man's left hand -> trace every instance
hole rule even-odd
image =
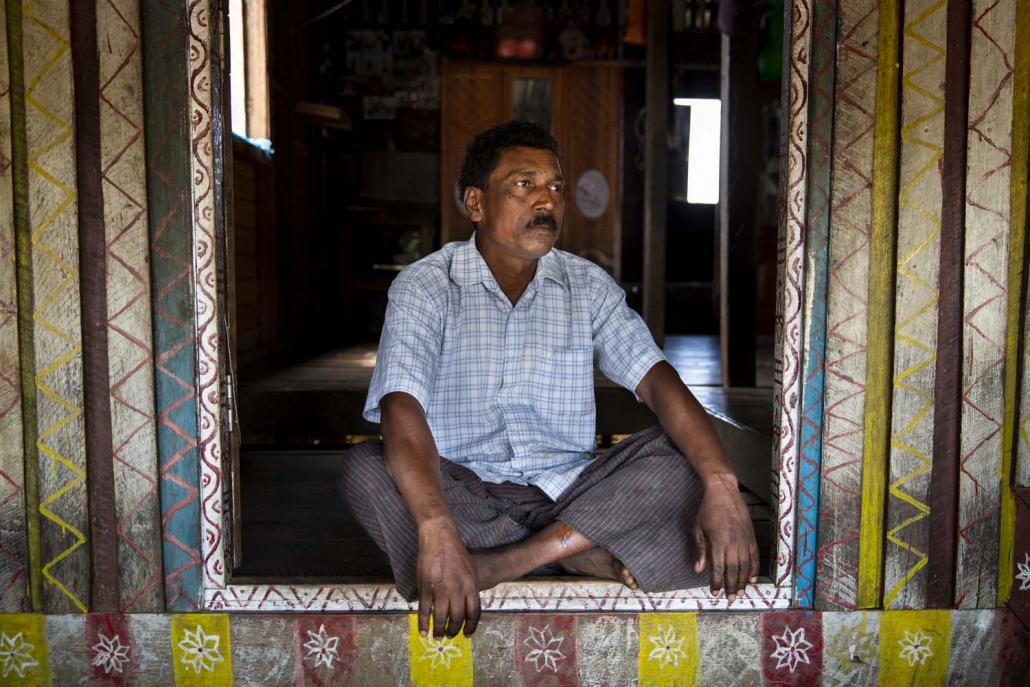
[[[693,534],[696,550],[695,572],[700,573],[711,563],[711,592],[716,595],[723,587],[731,604],[738,594],[743,592],[747,584],[757,582],[759,567],[758,549],[753,527],[748,511],[740,496],[737,480],[733,475],[716,475],[706,482],[704,495],[697,513]]]

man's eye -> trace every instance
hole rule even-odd
[[[550,186],[551,190],[558,193],[562,192],[563,188],[564,187],[560,184],[551,184]]]
[[[515,182],[516,187],[525,188],[529,186],[529,181],[524,179],[522,179]]]

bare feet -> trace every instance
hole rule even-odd
[[[634,590],[638,589],[637,583],[627,568],[608,551],[599,547],[594,547],[583,552],[563,559],[556,563],[566,571],[573,574],[604,578],[619,581]]]

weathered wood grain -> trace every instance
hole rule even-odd
[[[823,610],[850,609],[857,604],[860,506],[865,395],[869,264],[872,199],[871,195],[877,42],[879,20],[876,0],[860,0],[839,5],[838,54],[836,81],[829,260],[822,465],[821,469],[816,589],[816,607]]]
[[[213,111],[212,82],[219,77],[213,65],[218,47],[215,27],[221,16],[212,9],[218,5],[210,0],[191,0],[188,7],[190,96],[190,166],[192,179],[194,298],[197,350],[198,446],[201,473],[202,555],[206,586],[224,587],[226,537],[223,507],[223,487],[226,483],[222,464],[221,367],[217,251],[216,234],[215,175],[216,155],[214,138],[217,115]]]
[[[965,0],[949,0],[947,7],[947,50],[945,64],[945,103],[944,146],[946,152],[942,161],[942,191],[937,344],[934,397],[933,461],[931,470],[930,529],[928,557],[927,607],[950,608],[954,597],[954,565],[957,534],[957,502],[961,398],[962,320],[962,296],[961,283],[965,218],[966,160],[966,139],[968,123],[969,45],[971,4]]]
[[[809,685],[818,683],[823,669],[823,644],[822,615],[817,613],[800,614],[783,611],[773,611],[761,614],[762,655],[761,660],[764,684],[777,685]]]
[[[779,589],[788,587],[794,568],[795,530],[800,432],[802,373],[802,317],[804,293],[805,214],[807,187],[808,100],[809,58],[812,31],[810,9],[807,0],[784,4],[785,25],[789,27],[789,41],[785,41],[785,62],[790,72],[782,81],[785,124],[781,162],[781,202],[777,243],[777,282],[774,339],[773,421],[774,442],[771,471],[778,476],[776,487],[777,515],[775,523],[773,580]],[[784,588],[785,596],[792,593]]]
[[[762,683],[762,650],[761,615],[750,613],[700,613],[697,618],[697,629],[700,658],[699,685],[756,685]],[[707,660],[718,655],[722,660]]]
[[[961,608],[990,607],[996,603],[1000,499],[1001,435],[1003,412],[1009,211],[1013,57],[1015,34],[1015,4],[974,0],[970,50],[969,130],[967,140],[967,174],[963,303],[963,334],[962,395],[958,525],[959,530],[955,576],[955,605]]]
[[[999,652],[1001,644],[1001,625],[998,621],[999,614],[996,609],[965,612],[951,612],[951,647],[950,658],[947,670],[947,680],[949,684],[981,684],[985,685],[1006,684],[999,682],[1000,665]]]
[[[186,8],[182,3],[169,1],[141,3],[144,63],[145,133],[148,225],[150,248],[150,271],[153,326],[155,408],[157,415],[157,447],[159,460],[163,566],[166,608],[177,611],[196,610],[202,603],[202,583],[200,559],[199,470],[196,446],[197,414],[195,393],[196,359],[191,275],[192,255],[192,206],[190,202],[189,129]]]
[[[296,684],[314,687],[359,682],[362,677],[354,670],[357,659],[356,618],[352,615],[334,615],[304,614],[295,621],[295,635],[292,660],[288,661],[292,668]]]
[[[230,687],[234,684],[233,665],[229,615],[197,613],[172,616],[170,638],[172,661],[176,685],[192,687]]]
[[[21,375],[18,354],[18,306],[13,175],[14,171],[12,137],[10,58],[8,53],[6,8],[0,10],[0,612],[28,611],[31,606],[28,590],[28,542],[26,530],[25,477],[20,383]]]
[[[110,459],[112,440],[110,420],[107,333],[105,244],[102,191],[100,174],[99,81],[96,35],[96,0],[85,0],[70,5],[70,37],[75,96],[74,113],[76,179],[79,244],[80,299],[82,315],[83,392],[87,466],[88,508],[90,535],[91,591],[89,605],[93,610],[112,611],[117,608],[118,586],[117,547],[113,466]]]
[[[298,667],[295,663],[303,654],[296,651],[292,640],[295,622],[304,622],[309,616],[302,616],[296,621],[286,616],[253,615],[234,619],[230,623],[232,659],[235,685],[245,684],[256,679],[265,685],[289,685],[298,683],[295,679]],[[349,619],[345,616],[339,619],[345,623]],[[342,660],[346,654],[339,654]]]
[[[885,613],[881,615],[879,624],[880,640],[879,668],[881,677],[889,676],[888,683],[892,685],[912,685],[947,684],[948,668],[952,648],[951,615],[950,611],[914,611]]]
[[[879,623],[883,614],[869,611],[854,612],[830,612],[822,614],[823,652],[823,685],[875,685],[879,676],[879,662],[880,646]]]
[[[149,250],[146,199],[147,194],[143,126],[143,93],[139,3],[128,0],[113,0],[97,3],[97,37],[99,64],[100,151],[106,246],[108,359],[115,509],[118,536],[119,610],[156,613],[164,608],[161,568],[157,460],[155,430],[151,312],[148,258]]]
[[[1015,516],[1012,566],[1016,571],[1010,580],[1011,590],[1008,607],[1024,626],[1030,627],[1030,502],[1030,487],[1017,487],[1014,494]]]
[[[85,439],[82,414],[83,400],[80,297],[79,286],[72,64],[69,49],[69,18],[67,5],[41,2],[23,4],[23,53],[25,77],[28,184],[32,254],[34,345],[39,468],[39,480],[44,608],[49,612],[86,611],[90,589]]]
[[[864,417],[861,520],[857,606],[874,609],[880,605],[883,593],[883,532],[891,409],[891,387],[895,243],[897,217],[900,43],[901,3],[895,0],[881,0],[878,49],[872,191],[872,230],[870,236],[867,369]]]
[[[796,552],[795,605],[810,609],[814,604],[817,540],[818,504],[823,432],[826,325],[826,306],[833,141],[834,85],[836,54],[837,0],[816,0],[812,6],[813,21],[811,59],[807,208],[806,225],[803,353],[804,369],[802,393],[797,510],[797,547]]]
[[[1030,1],[1018,0],[1016,7],[1016,31],[1014,65],[1010,197],[1010,221],[1008,263],[1008,290],[1006,332],[1004,417],[1002,435],[1001,511],[1000,516],[1001,535],[999,551],[998,605],[1006,603],[1011,591],[1015,506],[1011,485],[1023,483],[1018,476],[1024,442],[1019,435],[1022,413],[1020,396],[1028,397],[1028,379],[1019,379],[1028,373],[1024,312],[1027,294],[1024,281],[1025,247],[1028,196],[1027,192],[1030,163]]]
[[[654,645],[637,633],[637,619],[632,614],[603,616],[581,615],[576,618],[576,637],[579,666],[579,680],[581,685],[628,685],[638,681],[637,662],[633,660],[636,649],[646,646],[651,649]]]
[[[925,603],[931,461],[933,445],[933,416],[942,189],[940,166],[943,153],[944,67],[946,32],[946,0],[909,0],[904,9],[900,150],[897,238],[897,263],[889,480],[886,510],[884,564],[884,608],[921,608]]]

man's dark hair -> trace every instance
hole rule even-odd
[[[468,144],[457,179],[459,198],[464,198],[465,191],[470,186],[485,190],[490,176],[496,167],[502,150],[515,147],[527,147],[547,150],[559,157],[559,149],[557,141],[551,133],[539,125],[524,120],[511,120],[480,133]]]

